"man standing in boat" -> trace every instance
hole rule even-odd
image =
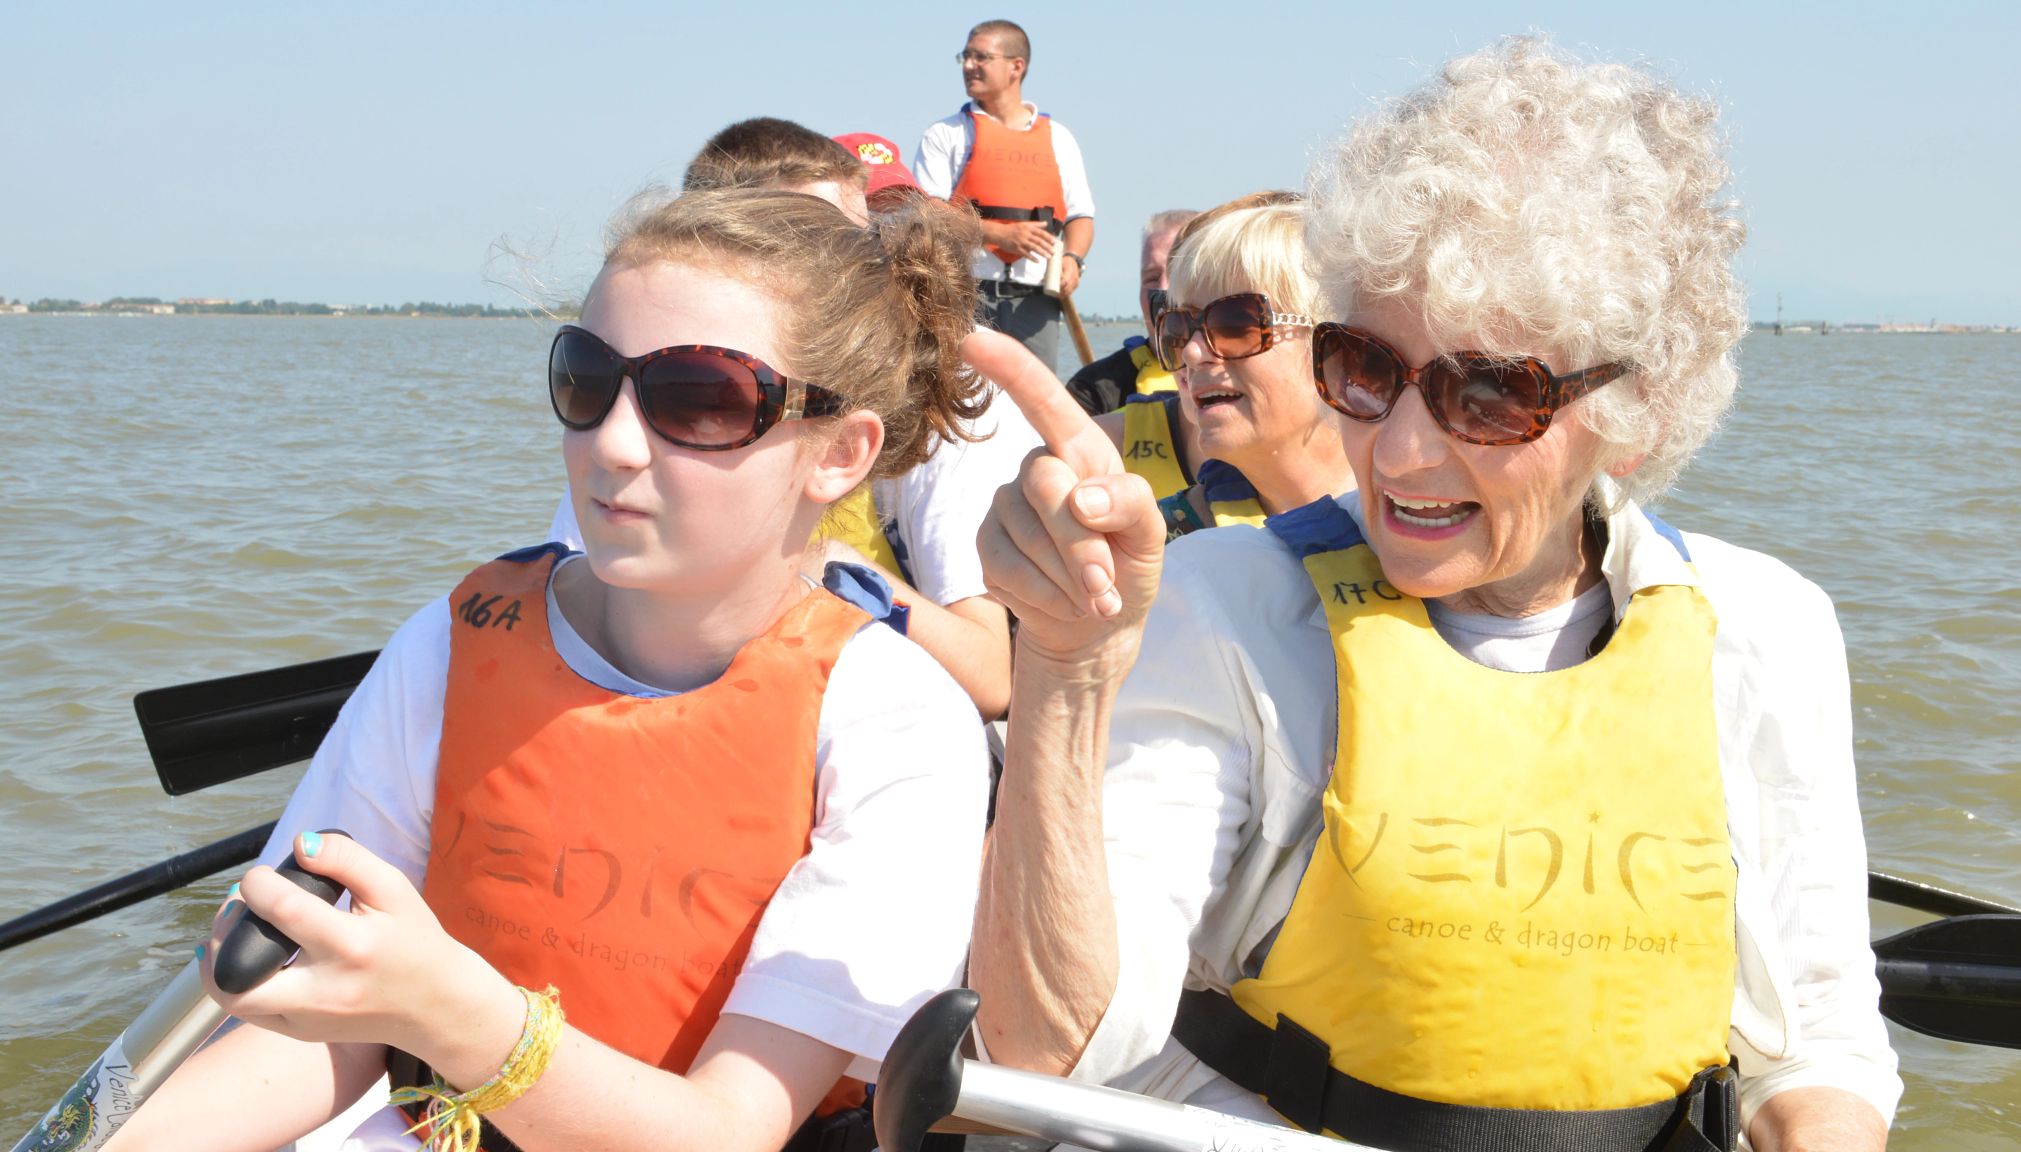
[[[921,188],[933,196],[972,203],[981,217],[985,242],[972,263],[979,288],[979,320],[1019,340],[1048,365],[1056,363],[1062,309],[1059,300],[1045,293],[1046,268],[1057,238],[1065,238],[1059,287],[1069,297],[1077,286],[1094,236],[1094,207],[1079,146],[1067,128],[1022,98],[1022,82],[1029,70],[1030,42],[1022,27],[1008,20],[987,20],[972,29],[958,59],[969,99],[956,113],[926,128],[913,167]]]

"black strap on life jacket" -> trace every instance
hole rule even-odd
[[[975,204],[974,209],[982,219],[1000,221],[1035,221],[1043,223],[1053,235],[1060,235],[1064,230],[1065,221],[1055,216],[1052,206],[1048,205],[1035,208],[1022,208]]]
[[[876,1146],[869,1099],[861,1105],[822,1116],[810,1117],[784,1144],[780,1152],[873,1152]],[[391,1087],[424,1086],[433,1082],[433,1071],[418,1059],[397,1049],[389,1049],[387,1063]],[[480,1148],[485,1152],[521,1152],[516,1145],[487,1121],[481,1121]],[[927,1138],[920,1152],[962,1152],[966,1138],[959,1135],[933,1134]],[[422,1120],[423,1110],[420,1105],[404,1105],[400,1109],[410,1122]]]
[[[1595,1152],[1734,1152],[1739,1136],[1737,1078],[1730,1067],[1703,1069],[1679,1098],[1637,1107],[1588,1111],[1558,1111],[1468,1106],[1423,1100],[1370,1085],[1331,1067],[1328,1044],[1280,1014],[1275,1029],[1254,1019],[1225,994],[1201,990],[1183,991],[1172,1034],[1192,1054],[1235,1084],[1258,1095],[1293,1124],[1315,1133],[1324,1129],[1346,1140],[1400,1152],[1551,1152],[1573,1148]]]

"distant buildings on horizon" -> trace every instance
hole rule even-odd
[[[1985,333],[2021,334],[2021,325],[1977,325],[1944,323],[1933,319],[1924,323],[1870,322],[1855,322],[1841,323],[1818,320],[1787,321],[1778,325],[1775,321],[1753,321],[1750,328],[1754,332],[1793,335],[1873,334],[1950,334]]]
[[[576,309],[499,308],[491,305],[409,302],[398,305],[333,305],[316,302],[304,303],[271,299],[253,300],[186,297],[168,301],[155,297],[116,297],[100,302],[86,302],[73,299],[45,298],[29,301],[0,297],[0,314],[176,315],[181,314],[365,316],[495,317],[500,318],[572,315]]]
[[[555,308],[499,308],[491,305],[409,302],[398,305],[337,305],[274,300],[237,300],[219,297],[184,297],[169,301],[154,297],[116,297],[100,302],[48,298],[26,301],[0,296],[0,314],[174,315],[179,314],[460,317],[522,318],[532,316],[573,317],[579,309],[573,304]],[[1934,319],[1922,323],[1872,322],[1833,322],[1813,319],[1781,322],[1757,320],[1750,325],[1753,332],[1794,335],[1870,334],[1945,334],[1988,333],[2021,334],[2021,325],[1980,325],[1945,323]],[[1138,326],[1137,316],[1106,316],[1083,312],[1086,323]]]

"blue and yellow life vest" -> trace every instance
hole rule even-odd
[[[1261,525],[1266,515],[1254,488],[1233,465],[1213,459],[1200,462],[1197,474],[1189,472],[1178,434],[1180,397],[1176,391],[1127,397],[1123,407],[1123,461],[1126,472],[1144,477],[1149,482],[1165,518],[1168,540],[1208,527],[1240,524]],[[1203,520],[1200,509],[1203,504],[1212,523]]]
[[[1734,884],[1712,697],[1713,606],[1693,584],[1639,587],[1602,651],[1577,667],[1523,675],[1486,668],[1457,653],[1435,632],[1424,603],[1391,587],[1355,521],[1335,500],[1323,500],[1267,522],[1302,561],[1320,597],[1336,656],[1338,720],[1334,768],[1321,800],[1323,828],[1288,915],[1257,976],[1234,985],[1233,1002],[1282,1037],[1286,1020],[1316,1038],[1332,1069],[1374,1088],[1422,1101],[1514,1110],[1621,1110],[1677,1098],[1701,1071],[1725,1064],[1735,965]]]
[[[1122,454],[1125,471],[1148,480],[1155,497],[1161,500],[1188,487],[1193,481],[1186,467],[1177,431],[1181,425],[1177,410],[1179,399],[1177,392],[1128,396],[1121,409],[1123,420]]]
[[[1158,501],[1166,525],[1168,541],[1204,528],[1242,524],[1260,526],[1268,518],[1255,489],[1236,467],[1216,459],[1201,462],[1197,483]],[[1205,521],[1199,511],[1203,504],[1207,510]]]
[[[1176,392],[1176,377],[1160,365],[1153,351],[1144,337],[1132,336],[1124,342],[1136,370],[1135,385],[1136,394],[1145,395]]]
[[[891,533],[886,530],[870,484],[864,484],[849,495],[831,505],[817,528],[816,534],[818,539],[834,539],[851,545],[862,555],[888,573],[910,580],[904,564],[902,550]]]

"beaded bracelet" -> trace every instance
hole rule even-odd
[[[565,1020],[556,987],[549,985],[543,994],[516,986],[526,1003],[526,1016],[520,1038],[497,1072],[476,1088],[458,1095],[437,1075],[428,1087],[412,1086],[393,1091],[388,1103],[395,1106],[426,1102],[426,1116],[407,1131],[410,1135],[425,1126],[430,1130],[426,1147],[439,1152],[478,1152],[481,1133],[480,1115],[505,1107],[529,1090],[545,1071],[559,1043]]]

